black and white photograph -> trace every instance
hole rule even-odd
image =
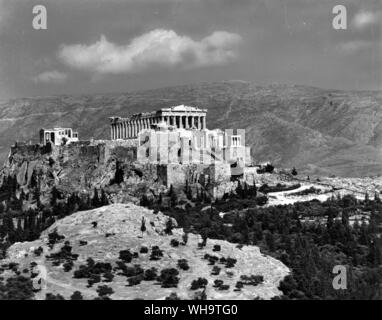
[[[264,300],[382,300],[382,1],[375,0],[0,0],[0,300],[122,300],[136,310],[143,319],[196,317],[203,315],[234,317],[244,313],[242,303],[250,301],[249,311]]]

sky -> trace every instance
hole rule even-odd
[[[0,0],[0,99],[61,94],[85,94],[134,91],[193,83],[232,80],[251,81],[260,85],[279,83],[317,86],[323,88],[353,90],[382,90],[382,0],[161,0]],[[334,18],[333,7],[340,4],[347,8],[347,30],[334,30],[332,23]],[[44,5],[47,11],[47,30],[34,30],[32,23],[34,18],[33,9],[35,5]]]

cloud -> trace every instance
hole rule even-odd
[[[36,83],[46,83],[61,84],[66,82],[67,78],[67,74],[60,72],[56,70],[52,70],[54,71],[47,71],[39,74],[33,78],[33,81]]]
[[[145,71],[150,68],[163,68],[179,67],[183,69],[187,69],[208,66],[224,65],[237,57],[237,45],[242,41],[241,37],[237,34],[221,31],[217,31],[199,41],[196,41],[186,36],[181,36],[171,30],[155,29],[131,40],[127,45],[120,45],[110,42],[102,35],[99,41],[89,45],[82,44],[66,45],[62,45],[59,50],[58,57],[62,62],[71,67],[80,70],[88,71],[98,75],[111,74],[136,73]]]
[[[374,25],[378,24],[381,21],[382,17],[382,11],[374,11],[376,12],[362,10],[355,14],[354,18],[353,19],[353,25],[358,29],[363,29],[368,27]]]

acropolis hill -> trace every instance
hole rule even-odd
[[[110,139],[110,123],[107,119],[112,116],[126,118],[138,113],[149,113],[160,109],[183,104],[208,109],[206,122],[209,129],[246,129],[245,144],[251,148],[251,154],[256,163],[272,162],[276,167],[297,168],[300,173],[319,176],[362,177],[379,175],[382,171],[382,160],[381,155],[382,137],[380,133],[382,114],[382,97],[379,91],[346,91],[326,89],[301,85],[290,85],[280,84],[264,85],[243,81],[223,81],[221,82],[204,82],[140,91],[127,91],[118,93],[45,96],[14,99],[0,102],[0,164],[4,163],[8,156],[10,146],[16,141],[25,141],[35,143],[39,141],[38,128],[49,128],[54,126],[78,129],[81,140],[98,139]]]
[[[208,130],[206,120],[207,110],[188,106],[180,105],[166,108],[148,113],[135,114],[127,118],[110,117],[110,139],[81,141],[79,134],[71,128],[40,129],[40,144],[15,143],[11,150],[5,171],[16,173],[18,185],[27,187],[37,174],[40,178],[40,183],[48,189],[51,182],[67,192],[89,190],[111,185],[117,180],[124,183],[128,189],[137,191],[125,193],[121,190],[121,197],[129,196],[141,198],[141,194],[137,194],[140,184],[159,190],[171,187],[183,189],[187,186],[195,196],[202,189],[212,197],[220,197],[237,187],[236,181],[241,180],[253,185],[257,169],[251,166],[250,151],[245,145],[245,130]]]

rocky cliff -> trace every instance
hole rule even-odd
[[[136,154],[136,148],[129,142],[89,141],[82,141],[64,146],[46,146],[22,144],[17,144],[11,148],[9,158],[0,175],[0,197],[6,198],[8,193],[13,191],[13,184],[16,184],[17,193],[23,192],[26,198],[25,205],[31,205],[36,204],[35,194],[37,189],[43,204],[50,201],[52,189],[56,188],[60,194],[64,197],[74,193],[79,194],[90,194],[96,189],[104,189],[110,197],[111,202],[134,202],[138,203],[143,194],[151,194],[157,196],[159,191],[163,189],[163,183],[157,173],[156,166],[148,164],[140,164],[135,162]]]

